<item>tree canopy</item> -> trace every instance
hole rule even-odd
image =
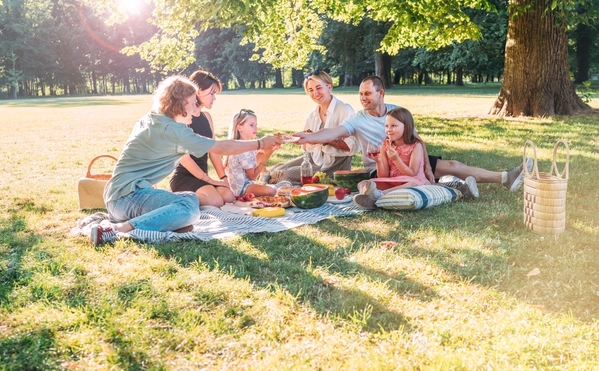
[[[261,59],[278,67],[302,68],[313,51],[325,51],[318,41],[325,25],[322,17],[327,16],[334,20],[357,25],[365,18],[388,24],[388,30],[380,42],[381,51],[396,55],[400,49],[408,47],[425,47],[433,49],[469,39],[479,39],[480,32],[467,13],[468,9],[493,9],[492,3],[487,0],[439,0],[417,1],[373,0],[290,0],[286,1],[274,0],[255,1],[251,0],[153,0],[156,7],[151,21],[160,29],[153,38],[130,50],[139,52],[153,62],[164,65],[174,71],[192,62],[194,41],[200,32],[213,28],[231,27],[240,30],[246,42],[251,42],[262,51]],[[123,9],[119,11],[118,0],[86,0],[90,6],[105,7],[113,11],[115,21],[123,17]]]

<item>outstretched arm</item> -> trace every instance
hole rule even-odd
[[[273,150],[278,145],[283,144],[283,141],[271,136],[266,136],[257,140],[244,141],[238,140],[224,140],[216,141],[209,151],[220,155],[232,155],[250,151],[253,150]]]
[[[344,126],[341,125],[333,128],[327,128],[314,133],[299,132],[292,135],[296,136],[301,138],[295,143],[300,144],[320,144],[327,143],[335,140],[338,138],[344,138],[349,136],[350,134]]]

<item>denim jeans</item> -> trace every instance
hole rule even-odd
[[[195,193],[191,192],[183,192],[173,193],[163,189],[143,188],[118,199],[107,204],[107,208],[111,219],[116,222],[130,222],[135,229],[153,231],[172,231],[192,224],[198,219],[200,214],[199,207],[199,202]]]

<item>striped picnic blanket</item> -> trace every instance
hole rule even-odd
[[[185,233],[163,232],[140,230],[136,229],[127,233],[118,233],[117,238],[131,238],[145,242],[152,243],[185,240],[197,240],[208,241],[214,239],[220,239],[252,233],[269,232],[279,232],[307,224],[314,224],[327,218],[357,215],[368,210],[359,208],[353,202],[338,204],[326,203],[320,207],[312,209],[288,208],[285,216],[271,218],[253,217],[233,212],[225,211],[215,207],[202,207],[200,217],[194,224],[194,231]],[[89,228],[74,227],[71,233],[89,236]],[[104,213],[97,213],[99,219],[107,219],[108,215]]]

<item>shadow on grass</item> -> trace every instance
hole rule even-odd
[[[35,245],[39,243],[40,237],[32,233],[27,233],[27,224],[23,213],[44,213],[48,210],[43,207],[37,207],[33,201],[27,200],[21,200],[16,202],[15,206],[7,210],[11,217],[0,221],[0,255],[6,262],[6,269],[0,270],[0,306],[10,307],[12,294],[17,287],[27,285],[31,274],[28,270],[22,268],[23,256]],[[0,339],[0,368],[8,370],[60,370],[59,364],[56,363],[54,334],[51,330],[42,328],[34,331],[30,331],[14,336]]]
[[[58,363],[60,362],[56,355],[55,337],[53,331],[46,329],[41,329],[24,333],[8,338],[0,339],[0,367],[4,370],[34,371],[59,370],[64,368]]]
[[[9,305],[10,296],[14,289],[21,284],[25,284],[30,274],[21,267],[23,256],[31,247],[38,243],[40,237],[32,233],[26,233],[27,226],[25,217],[22,214],[31,212],[44,213],[48,210],[43,207],[37,207],[33,201],[27,200],[17,202],[14,208],[7,210],[10,214],[10,218],[5,220],[0,220],[0,254],[6,262],[6,269],[0,272],[0,304]]]
[[[353,322],[361,322],[362,330],[374,332],[396,330],[402,326],[406,331],[411,331],[412,326],[401,313],[396,312],[366,292],[343,288],[334,277],[352,277],[359,274],[374,282],[383,283],[400,294],[405,294],[420,300],[427,301],[435,296],[434,290],[409,279],[402,275],[392,276],[380,271],[370,269],[348,259],[352,252],[361,248],[360,243],[381,238],[373,233],[362,231],[345,231],[351,233],[347,237],[357,242],[349,246],[338,249],[331,249],[311,239],[298,235],[291,230],[275,234],[265,233],[244,235],[243,239],[268,257],[260,258],[235,249],[218,241],[210,241],[207,246],[192,242],[186,242],[182,247],[180,242],[176,247],[170,244],[156,245],[152,247],[169,259],[174,258],[185,267],[199,260],[212,269],[217,269],[241,279],[249,278],[254,285],[271,290],[282,288],[305,304],[309,305],[320,314]],[[335,221],[329,220],[319,223],[319,227],[326,232],[339,233],[340,228]],[[319,273],[316,268],[326,270]]]

